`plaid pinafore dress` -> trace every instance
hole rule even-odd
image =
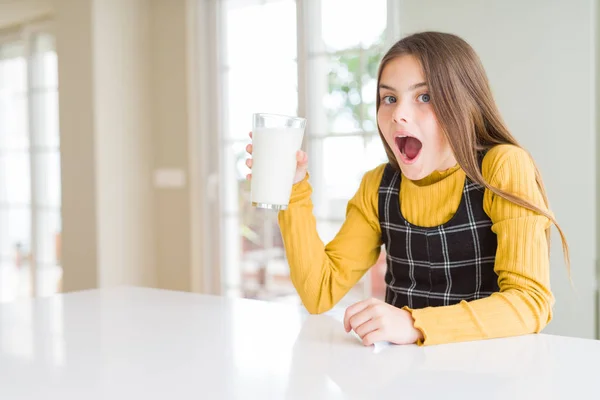
[[[406,306],[416,309],[432,306],[444,306],[486,297],[499,290],[494,266],[497,243],[496,234],[491,231],[492,222],[483,209],[484,188],[466,177],[460,204],[455,214],[447,223],[434,227],[428,228],[416,226],[408,222],[401,213],[399,194],[402,175],[389,164],[385,168],[379,189],[379,200],[378,204],[382,238],[387,253],[386,290],[386,302],[398,307]],[[482,156],[479,160],[481,169]]]

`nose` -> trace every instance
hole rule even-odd
[[[394,122],[398,124],[407,123],[410,119],[410,108],[406,101],[402,101],[398,99],[394,110],[392,116]]]

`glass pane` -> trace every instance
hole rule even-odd
[[[53,90],[33,92],[31,96],[32,104],[32,134],[34,147],[59,147],[59,126],[58,91]]]
[[[26,61],[24,54],[24,49],[22,45],[18,44],[9,44],[0,46],[0,91],[6,91],[14,93],[25,93],[27,85],[26,74],[27,76]]]
[[[273,298],[288,295],[293,292],[289,278],[289,268],[286,261],[281,236],[277,222],[277,213],[268,210],[254,209],[249,212],[244,213],[241,220],[241,237],[242,249],[240,266],[242,278],[242,293],[243,297],[260,298]]]
[[[11,301],[19,297],[23,297],[30,296],[31,292],[30,266],[31,242],[31,216],[28,208],[0,208],[0,302]]]
[[[28,147],[29,141],[27,130],[27,98],[23,93],[15,94],[7,90],[0,89],[0,149],[4,150],[9,149],[24,149]]]
[[[31,217],[30,210],[26,208],[0,208],[0,259],[7,260],[11,260],[15,265],[20,266],[25,264],[30,252],[31,225]]]
[[[328,51],[335,51],[355,47],[361,47],[366,48],[383,41],[387,20],[386,0],[321,0],[321,28],[323,41]]]
[[[328,123],[327,130],[320,133],[347,133],[360,131],[377,132],[375,102],[377,93],[376,86],[377,70],[382,54],[379,48],[368,50],[360,50],[356,52],[333,55],[328,57],[328,85],[327,92],[323,94],[323,105],[327,115]],[[320,62],[320,57],[316,57],[310,62],[314,64]]]
[[[42,33],[35,36],[33,49],[34,53],[32,66],[33,70],[32,78],[32,87],[36,89],[45,88],[56,88],[58,85],[57,58],[55,50],[55,40],[54,36],[44,33]]]
[[[224,199],[223,208],[224,213],[229,214],[247,211],[251,200],[249,196],[250,186],[245,177],[251,170],[245,165],[245,161],[248,155],[244,147],[250,142],[250,138],[245,142],[236,142],[224,148],[224,153],[222,170],[224,178],[223,181],[223,195]]]
[[[45,206],[60,207],[61,201],[60,155],[57,150],[52,152],[34,152],[33,154],[36,171],[36,205]]]
[[[360,54],[344,54],[342,55],[335,55],[330,58],[329,79],[328,93],[324,96],[324,104],[329,122],[328,127],[328,132],[355,132],[361,130],[362,108],[362,95],[360,77],[364,68],[361,64],[361,58]]]
[[[0,204],[30,204],[31,200],[30,173],[30,162],[28,153],[23,152],[14,154],[8,153],[0,154]]]
[[[365,139],[366,144],[364,160],[364,168],[365,172],[375,168],[379,165],[383,163],[387,163],[388,161],[387,155],[381,138],[378,133],[373,135]]]
[[[38,296],[50,296],[62,292],[62,284],[63,270],[61,266],[54,264],[49,265],[39,264],[37,268],[37,272]]]
[[[263,66],[258,65],[248,67],[232,68],[224,77],[226,105],[223,109],[226,123],[224,127],[225,136],[237,139],[246,139],[248,134],[252,127],[252,114],[258,112],[265,112],[289,115],[297,115],[297,67],[295,62],[282,62]]]
[[[342,226],[343,220],[337,221],[325,221],[317,219],[317,230],[321,239],[325,245],[331,241],[337,234]]]
[[[347,202],[355,193],[365,171],[364,164],[365,153],[364,138],[359,137],[328,137],[311,141],[310,147],[309,162],[312,156],[312,163],[310,167],[313,172],[311,179],[314,188],[313,197],[315,215],[321,218],[344,220]],[[320,171],[318,177],[314,171]]]
[[[240,285],[241,279],[240,257],[242,244],[240,234],[243,230],[241,226],[239,215],[232,215],[230,216],[222,217],[221,234],[221,258],[223,289],[228,289],[235,290],[238,294],[241,289]]]
[[[60,262],[60,246],[61,218],[59,209],[55,210],[45,210],[37,212],[36,228],[37,230],[37,247],[36,256],[39,265],[58,265]]]
[[[369,132],[377,132],[376,106],[377,88],[377,74],[381,58],[384,56],[384,50],[380,46],[372,49],[368,50],[363,53],[364,63],[361,80],[362,85],[361,92],[363,111],[362,130]]]
[[[38,295],[43,296],[51,295],[61,291],[62,269],[60,265],[61,251],[62,244],[61,237],[61,220],[60,209],[55,210],[41,211],[37,212],[37,233],[37,248],[36,255],[37,259],[38,287]]]
[[[265,112],[292,115],[297,115],[297,104],[296,25],[296,1],[288,0],[264,2],[247,2],[229,1],[223,2],[223,18],[225,41],[224,62],[227,67],[222,77],[223,91],[223,131],[225,137],[245,140],[252,125],[251,114],[258,112]]]
[[[323,140],[323,156],[321,160],[322,170],[326,192],[330,194],[332,199],[337,198],[348,200],[356,192],[359,183],[365,171],[363,166],[365,149],[364,148],[364,139],[361,137],[330,137]]]
[[[17,299],[32,296],[30,267],[28,260],[21,258],[18,265],[17,263],[17,255],[11,259],[0,259],[0,303],[10,302]]]
[[[321,218],[341,220],[345,219],[346,206],[348,201],[357,191],[364,173],[388,161],[382,142],[378,134],[374,134],[364,138],[360,136],[344,137],[328,137],[321,139],[314,139],[310,141],[309,154],[310,170],[312,171],[311,180],[314,190],[312,196],[316,216]],[[317,175],[314,171],[321,171]]]
[[[224,30],[226,49],[223,55],[223,61],[226,66],[238,67],[242,66],[252,68],[252,64],[259,67],[268,67],[272,62],[293,61],[296,57],[296,5],[294,0],[281,0],[265,3],[259,2],[253,3],[245,2],[224,2]]]

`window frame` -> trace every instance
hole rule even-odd
[[[35,78],[40,72],[40,65],[35,62],[35,42],[37,35],[48,34],[56,38],[55,23],[51,20],[40,20],[35,22],[31,22],[15,28],[0,30],[0,45],[11,43],[20,43],[23,47],[23,51],[26,63],[26,90],[24,94],[27,100],[27,114],[26,118],[29,146],[24,149],[6,151],[7,154],[15,152],[28,154],[29,158],[30,192],[30,204],[13,204],[9,202],[5,204],[0,204],[0,208],[10,210],[16,206],[28,208],[30,216],[30,251],[28,259],[29,264],[30,284],[29,296],[33,298],[40,296],[39,269],[39,261],[36,253],[40,246],[39,231],[39,214],[45,212],[57,212],[60,219],[62,216],[61,201],[57,206],[41,205],[37,189],[42,180],[38,173],[39,169],[36,163],[36,155],[45,154],[57,154],[60,161],[60,141],[56,148],[39,147],[35,145],[35,137],[39,137],[34,119],[37,111],[33,94],[38,89],[34,87]],[[57,83],[56,92],[59,93],[59,83]]]
[[[222,229],[222,211],[223,195],[220,164],[226,140],[221,129],[222,104],[221,93],[223,88],[221,67],[223,28],[220,12],[220,0],[197,0],[196,28],[193,49],[195,56],[196,80],[199,96],[192,105],[196,107],[194,129],[191,129],[192,143],[191,160],[202,159],[202,165],[198,165],[198,176],[192,180],[192,212],[193,218],[192,241],[203,244],[192,251],[192,263],[193,291],[216,294],[224,294],[225,274],[221,253],[224,245],[219,234],[213,234]],[[307,92],[310,82],[307,69],[309,55],[307,46],[311,33],[306,24],[307,14],[310,0],[296,0],[298,97],[298,115],[308,117],[307,110],[310,97]],[[400,36],[399,16],[400,6],[396,0],[387,0],[387,23],[384,49],[390,47]],[[336,137],[359,136],[366,138],[378,135],[378,131],[370,132],[359,131],[345,134],[331,134],[321,137]],[[310,151],[312,137],[309,131],[302,145],[305,150]],[[198,202],[203,192],[209,193],[205,200]],[[315,216],[319,221],[332,222],[322,216]],[[253,0],[258,4],[266,3],[266,0]],[[210,59],[209,63],[201,63],[201,56],[203,60]],[[218,152],[208,150],[219,148]],[[367,281],[371,273],[367,273],[366,277]],[[365,295],[370,294],[367,287]],[[342,223],[338,218],[334,222]]]

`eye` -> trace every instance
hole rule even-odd
[[[417,98],[418,101],[425,103],[429,103],[430,101],[430,95],[426,93],[419,95]]]
[[[382,102],[385,104],[391,104],[396,103],[396,99],[397,100],[394,96],[389,95],[382,98]]]

